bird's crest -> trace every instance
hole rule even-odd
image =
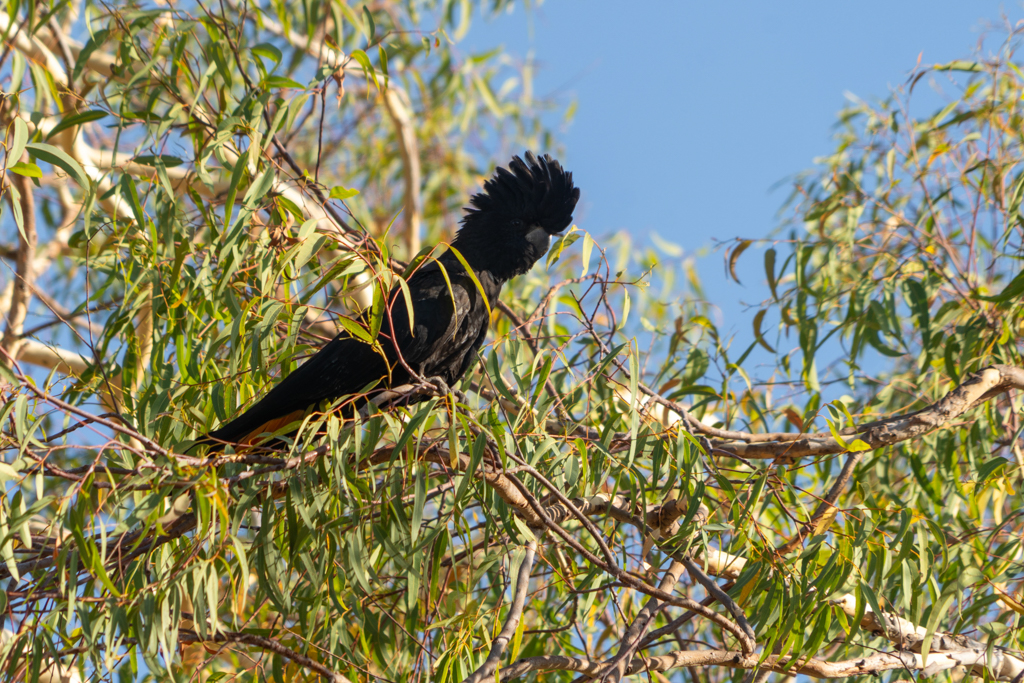
[[[527,224],[540,225],[548,232],[553,234],[563,231],[571,222],[574,209],[579,197],[579,189],[573,186],[572,173],[564,171],[558,161],[546,154],[539,158],[527,150],[524,160],[518,156],[513,156],[508,169],[498,166],[493,177],[484,183],[484,191],[472,197],[463,222],[468,223],[481,214],[492,213],[504,216],[522,218]]]

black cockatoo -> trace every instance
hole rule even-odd
[[[413,330],[409,325],[406,301],[398,286],[389,294],[390,314],[386,312],[377,338],[384,355],[348,332],[342,332],[297,369],[286,376],[248,410],[198,440],[196,444],[254,444],[263,436],[302,419],[309,411],[324,409],[342,396],[357,395],[354,405],[360,405],[388,387],[397,387],[415,381],[406,365],[423,378],[452,386],[465,374],[487,334],[489,319],[481,288],[491,306],[497,301],[503,284],[530,269],[548,250],[551,237],[569,227],[579,194],[570,174],[548,155],[539,158],[527,151],[524,159],[514,156],[507,169],[498,167],[493,177],[485,182],[482,193],[474,195],[451,246],[464,257],[480,284],[479,289],[451,249],[433,261],[426,262],[407,280],[413,308]],[[444,266],[451,288],[441,272]]]

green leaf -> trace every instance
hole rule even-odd
[[[275,67],[280,64],[282,57],[282,53],[277,47],[270,43],[262,42],[250,48],[251,53],[258,56],[266,58],[274,62]]]
[[[996,456],[985,461],[978,466],[977,475],[977,483],[983,483],[997,471],[1006,467],[1009,465],[1008,461],[1002,457]]]
[[[375,36],[375,23],[371,13],[365,4],[362,7],[362,11],[365,19],[368,35],[368,41],[372,46]]]
[[[67,115],[50,130],[45,139],[48,140],[64,130],[82,125],[86,123],[102,119],[109,115],[106,111],[96,109],[79,112]]]
[[[4,462],[0,462],[0,482],[15,481],[21,479],[21,474],[13,467],[9,464]]]
[[[299,269],[306,265],[306,264],[314,254],[318,253],[327,240],[326,236],[321,235],[314,237],[308,237],[302,240],[295,250],[292,263],[294,268]]]
[[[736,274],[735,267],[740,256],[753,244],[753,240],[742,240],[731,252],[728,259],[728,270],[733,280],[740,284],[740,280]]]
[[[525,631],[526,620],[522,615],[515,629],[512,641],[512,645],[510,661],[515,661],[518,659],[522,644],[523,635]],[[496,679],[498,673],[496,670]]]
[[[171,168],[179,166],[185,163],[181,158],[175,156],[162,154],[160,155],[139,155],[134,158],[134,162],[141,165],[153,167],[160,167]]]
[[[943,64],[935,64],[931,67],[935,71],[952,71],[975,72],[983,71],[983,65],[978,62],[966,60],[956,60]]]
[[[426,498],[426,477],[422,468],[419,468],[415,474],[414,485],[414,494],[413,505],[410,523],[410,540],[416,544],[422,526],[424,509]]]
[[[940,624],[947,615],[950,607],[954,599],[958,597],[957,592],[951,591],[942,596],[937,605],[933,605],[933,608],[926,625],[926,635],[922,641],[921,652],[922,659],[926,663],[932,639]]]
[[[122,174],[120,185],[121,187],[121,194],[128,202],[137,224],[140,228],[146,225],[146,219],[143,207],[142,207],[134,180],[128,173]]]
[[[775,349],[768,344],[763,335],[761,328],[767,309],[761,309],[755,316],[753,322],[753,329],[755,337],[758,343],[771,353],[776,353]]]
[[[385,79],[385,84],[387,84],[389,78],[387,53],[382,44],[378,46],[379,61],[380,67]]]
[[[306,86],[290,78],[274,75],[272,75],[263,80],[263,85],[269,88],[286,88],[305,89]]]
[[[867,329],[864,333],[864,338],[871,346],[884,355],[890,357],[900,357],[906,354],[884,344],[879,337],[878,330],[874,329]]]
[[[847,443],[839,433],[837,426],[833,420],[826,418],[827,425],[832,436],[843,449],[848,450],[848,446]]]
[[[355,337],[367,343],[373,343],[374,338],[366,327],[358,322],[344,316],[339,316],[337,322],[347,331]]]
[[[373,340],[377,338],[383,323],[384,316],[388,314],[388,309],[387,305],[388,297],[388,292],[384,291],[383,284],[378,277],[373,280],[373,298],[370,309],[369,318],[369,333]]]
[[[583,235],[574,224],[569,232],[561,236],[549,250],[546,261],[546,267],[550,267],[554,263],[558,261],[564,251]]]
[[[395,279],[402,293],[408,317],[409,328],[411,336],[415,337],[415,326],[414,307],[411,292],[406,279],[400,275],[396,274]]]
[[[675,258],[679,258],[683,256],[685,252],[683,247],[673,242],[666,240],[656,233],[652,232],[650,235],[651,242],[660,250],[669,256]]]
[[[311,219],[304,221],[301,225],[297,234],[297,239],[300,241],[304,241],[314,233],[319,221],[315,218],[311,218]]]
[[[775,274],[776,251],[773,247],[765,251],[764,261],[764,265],[767,277],[768,284],[774,300],[778,301],[777,286],[777,280]]]
[[[256,177],[243,198],[243,204],[250,208],[256,208],[262,201],[273,185],[275,180],[275,174],[272,168],[268,168]]]
[[[24,176],[38,178],[42,177],[43,173],[39,166],[30,162],[17,162],[12,166],[8,167],[8,171]]]
[[[866,602],[871,611],[881,619],[883,614],[880,607],[878,600],[874,591],[868,583],[862,581],[861,585],[861,589]]]
[[[485,304],[489,317],[491,314],[491,308],[485,291],[475,273],[468,263],[458,250],[453,246],[449,245],[449,249],[456,257],[462,265],[468,275],[471,279],[481,296]]]
[[[495,118],[501,120],[505,115],[505,109],[498,101],[486,80],[478,75],[474,75],[472,81],[488,109]]]
[[[19,116],[15,116],[13,122],[13,133],[11,145],[7,152],[8,166],[13,162],[18,162],[24,153],[29,137],[29,133],[27,123]]]
[[[2,363],[0,363],[0,379],[2,379],[14,387],[18,386],[22,383],[17,377],[12,370]],[[7,406],[0,407],[0,419],[4,418],[9,405]]]
[[[10,204],[14,216],[15,222],[22,239],[27,241],[28,237],[25,231],[24,223],[24,219],[21,202],[21,193],[14,184],[10,184],[7,189],[10,196]]]
[[[346,188],[342,186],[336,186],[331,188],[329,195],[331,199],[342,201],[346,200],[359,194],[359,190]]]
[[[582,268],[581,277],[585,277],[588,272],[591,255],[594,244],[593,238],[591,236],[588,232],[584,232],[581,254]]]
[[[358,49],[351,51],[350,56],[357,61],[363,70],[366,80],[372,82],[379,92],[381,87],[377,79],[376,73],[368,56],[363,50]]]
[[[80,164],[60,148],[44,143],[29,143],[25,146],[31,154],[44,162],[49,163],[63,170],[83,188],[89,188],[90,184],[87,176]]]
[[[982,296],[977,297],[978,299],[991,302],[998,303],[1006,302],[1019,297],[1024,291],[1024,271],[1021,271],[1008,283],[998,295],[986,297]]]
[[[515,529],[521,540],[528,541],[536,540],[536,537],[532,529],[516,514],[512,519]]]
[[[891,184],[894,180],[896,153],[896,148],[891,148],[886,155],[886,172]]]

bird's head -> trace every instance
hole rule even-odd
[[[483,192],[473,196],[453,245],[462,253],[473,268],[487,270],[504,281],[525,272],[548,251],[552,235],[558,234],[571,224],[573,211],[579,198],[579,189],[573,186],[572,174],[563,170],[559,163],[548,155],[538,158],[528,151],[524,159],[514,156],[507,168],[497,168],[493,177],[484,183]]]

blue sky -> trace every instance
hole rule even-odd
[[[867,99],[885,97],[891,88],[902,84],[920,56],[923,64],[971,56],[984,32],[1003,23],[1004,12],[1013,22],[1024,17],[1019,5],[985,0],[740,2],[549,0],[527,12],[518,4],[511,13],[474,23],[464,44],[468,49],[502,44],[514,55],[534,54],[538,64],[535,92],[579,101],[575,121],[559,135],[566,151],[564,161],[583,190],[583,208],[577,214],[579,226],[597,236],[624,229],[641,239],[655,232],[695,253],[721,239],[767,236],[779,223],[778,212],[789,186],[771,187],[813,164],[813,159],[832,151],[832,129],[848,92]],[[766,293],[760,255],[751,250],[739,264],[743,287],[726,281],[721,250],[707,255],[698,263],[710,300],[719,306],[724,329],[748,337],[753,312],[740,305],[760,301]]]

